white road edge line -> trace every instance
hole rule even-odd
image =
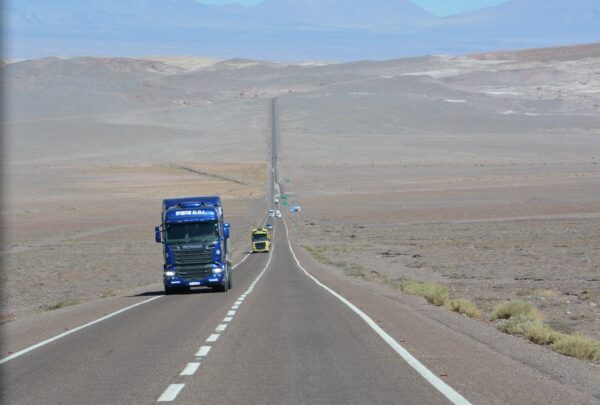
[[[174,400],[182,389],[184,388],[185,384],[171,384],[161,395],[158,399],[157,401],[160,402],[170,402]]]
[[[298,267],[310,278],[318,285],[323,288],[334,296],[347,306],[361,318],[369,326],[395,351],[414,369],[427,381],[454,404],[463,405],[470,405],[472,404],[428,369],[412,355],[391,336],[379,326],[367,315],[341,295],[321,282],[307,271],[300,263],[294,252],[290,242],[288,228],[285,219],[283,219],[289,248]]]
[[[221,324],[214,330],[218,332],[223,332],[227,328],[227,324]]]
[[[231,310],[229,312],[228,310],[227,316],[234,316],[236,312],[237,311]]]
[[[225,317],[222,322],[224,323],[229,322],[231,322],[233,318],[234,317]]]
[[[179,375],[182,376],[190,376],[194,375],[200,366],[201,362],[189,362],[184,369]]]
[[[113,317],[133,308],[147,303],[163,297],[164,296],[160,295],[126,307],[95,320],[67,331],[26,348],[10,355],[0,360],[0,364],[8,363],[7,362],[50,343],[88,327]]]

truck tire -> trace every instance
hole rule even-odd
[[[170,287],[165,286],[164,289],[165,295],[171,295],[175,293],[175,289]]]
[[[228,278],[228,289],[231,289],[232,287],[232,279],[231,272]]]

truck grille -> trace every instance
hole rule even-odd
[[[203,248],[201,249],[187,249],[173,250],[174,260],[176,266],[189,265],[201,265],[208,264],[212,263],[213,257],[213,248]]]
[[[259,243],[255,243],[255,248],[259,250],[262,250],[266,248],[266,243],[264,242],[257,242]]]
[[[176,268],[176,275],[186,281],[190,281],[199,279],[208,276],[212,274],[212,266],[208,265],[209,266],[180,266]]]

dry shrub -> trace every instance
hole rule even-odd
[[[417,281],[413,280],[405,280],[401,281],[400,286],[401,291],[411,295],[422,296],[423,294],[423,289],[424,283],[422,282]]]
[[[440,306],[445,304],[448,298],[448,289],[445,287],[437,283],[428,283],[412,280],[403,280],[400,285],[401,290],[406,293],[412,295],[420,296],[426,299],[430,303],[434,305]]]
[[[498,305],[492,312],[492,319],[508,319],[512,317],[521,316],[526,317],[532,319],[544,319],[541,313],[529,303],[521,300],[517,300],[515,301],[509,302]]]
[[[458,298],[460,299],[455,299],[448,302],[448,307],[450,310],[472,318],[481,318],[481,312],[474,303],[468,300],[463,298]]]
[[[505,333],[522,336],[534,343],[542,345],[546,345],[554,343],[563,335],[560,333],[554,330],[548,325],[538,319],[533,319],[523,315],[519,315],[500,321],[498,325],[499,330]]]
[[[552,347],[556,352],[581,359],[591,361],[597,361],[600,357],[600,341],[594,339],[589,337],[577,334],[578,335],[562,335],[554,342]]]

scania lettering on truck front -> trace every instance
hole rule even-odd
[[[229,236],[229,224],[224,222],[220,198],[213,196],[191,197],[167,199],[163,200],[162,220],[161,225],[155,228],[155,237],[156,241],[163,244],[164,270],[163,279],[165,295],[188,290],[192,287],[210,287],[225,292],[232,287],[232,278],[228,258],[227,240]]]

